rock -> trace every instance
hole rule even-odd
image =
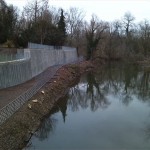
[[[45,94],[44,90],[42,90],[41,93],[44,94]]]
[[[31,104],[28,104],[28,108],[31,109],[32,108]]]
[[[39,101],[36,99],[34,100],[32,100],[32,102],[37,103]]]

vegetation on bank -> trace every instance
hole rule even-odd
[[[34,0],[29,3],[24,7],[22,12],[19,12],[18,8],[12,5],[7,5],[5,1],[1,0],[0,3],[0,45],[7,47],[26,47],[28,42],[32,42],[51,45],[66,45],[76,47],[79,51],[80,54],[84,55],[88,59],[94,58],[98,56],[109,59],[126,59],[131,58],[140,60],[150,55],[150,23],[148,20],[144,20],[139,23],[135,23],[135,17],[129,12],[125,13],[121,20],[116,20],[112,22],[103,21],[99,19],[96,15],[92,15],[91,19],[89,22],[84,19],[85,14],[82,10],[73,7],[68,10],[57,9],[52,7],[48,4],[48,0]]]

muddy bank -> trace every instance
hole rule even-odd
[[[20,150],[26,143],[39,126],[41,122],[44,118],[51,110],[56,102],[58,101],[60,97],[64,97],[68,91],[70,87],[74,85],[78,81],[79,81],[81,74],[93,68],[96,62],[94,63],[93,63],[89,61],[85,61],[77,64],[72,64],[66,65],[62,67],[58,70],[53,78],[35,95],[25,104],[21,107],[17,113],[16,113],[3,124],[0,127],[0,150]]]

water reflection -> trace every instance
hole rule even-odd
[[[119,66],[114,65],[116,66],[108,66],[108,67],[101,70],[101,72],[97,73],[95,73],[96,78],[99,84],[100,88],[102,88],[108,92],[106,93],[110,93],[116,97],[116,96],[118,97],[119,95],[121,102],[122,100],[123,104],[127,105],[136,97],[140,100],[145,101],[149,101],[150,95],[150,81],[149,74],[150,76],[150,71],[140,71],[142,70],[138,67],[136,66],[122,65],[124,66],[118,65]]]
[[[37,137],[40,141],[42,141],[48,138],[50,134],[51,133],[52,133],[55,128],[57,120],[52,117],[50,117],[44,120],[43,121],[43,122],[36,133],[34,134],[36,138]]]
[[[69,94],[65,95],[65,97],[59,99],[59,100],[55,105],[47,116],[42,122],[40,126],[36,132],[34,133],[34,137],[38,138],[40,142],[41,141],[45,141],[44,140],[49,138],[51,135],[51,133],[52,135],[54,130],[55,132],[55,128],[57,123],[57,119],[54,118],[53,115],[54,114],[60,111],[62,113],[62,117],[65,124],[66,115],[67,107],[68,95]],[[31,141],[30,141],[27,146],[27,147],[23,149],[26,150],[34,149],[34,146],[33,146]]]
[[[111,93],[114,97],[119,99],[125,106],[128,106],[137,96],[137,99],[141,101],[146,102],[150,105],[150,71],[141,71],[141,68],[140,68],[136,66],[120,66],[120,65],[116,67],[116,65],[114,66],[109,65],[107,67],[97,71],[88,73],[79,84],[74,87],[73,86],[70,90],[70,96],[71,96],[68,103],[72,110],[73,111],[78,111],[80,107],[83,109],[90,107],[91,111],[95,111],[98,109],[107,108],[111,103],[108,98],[107,96]],[[145,130],[146,139],[150,139],[150,124],[149,124],[147,125],[146,125],[144,130]]]
[[[78,108],[81,107],[83,109],[85,109],[89,107],[92,110],[90,111],[95,111],[99,108],[107,108],[107,107],[110,103],[107,98],[107,92],[99,86],[99,84],[96,79],[92,72],[91,72],[86,75],[86,82],[84,83],[81,82],[81,83],[70,89],[70,96],[69,103],[68,101],[70,108],[71,106],[72,111],[76,111],[80,109]]]
[[[107,97],[109,93],[115,97],[118,97],[122,103],[128,106],[132,100],[136,97],[141,100],[144,101],[148,101],[149,103],[150,95],[150,75],[149,77],[150,72],[148,71],[144,72],[144,71],[141,72],[139,68],[136,66],[122,66],[118,65],[116,68],[116,66],[108,65],[107,67],[103,68],[97,72],[93,73],[93,72],[88,73],[84,79],[77,85],[70,90],[70,95],[71,97],[69,101],[69,105],[71,106],[73,111],[75,111],[79,110],[79,106],[82,108],[88,108],[90,105],[91,111],[95,111],[99,108],[107,108],[110,104],[110,103]]]
[[[100,126],[95,125],[97,128],[106,139],[109,137],[113,137],[114,132],[110,129],[113,128],[116,135],[118,135],[118,137],[124,135],[123,139],[127,139],[129,144],[134,145],[136,142],[136,138],[135,138],[135,142],[132,137],[128,140],[129,137],[128,137],[127,133],[130,134],[130,129],[132,126],[132,130],[135,131],[135,137],[137,137],[143,138],[138,130],[142,128],[144,131],[146,138],[150,140],[150,120],[147,119],[143,129],[143,123],[145,120],[145,107],[149,109],[150,99],[150,71],[144,71],[140,68],[136,66],[126,65],[117,65],[109,64],[108,66],[88,73],[82,77],[79,83],[75,86],[71,88],[69,92],[64,98],[59,100],[59,101],[53,109],[47,119],[45,119],[38,130],[35,135],[40,141],[47,139],[55,130],[56,124],[58,124],[57,119],[52,115],[58,112],[61,112],[64,124],[68,118],[67,113],[67,107],[72,111],[68,113],[75,112],[82,112],[79,110],[85,110],[89,109],[92,112],[98,112],[98,110],[108,110],[113,103],[115,109],[111,110],[110,108],[110,114],[102,114],[105,115],[97,118],[102,119],[100,122]],[[116,101],[114,105],[115,100],[120,102],[126,108],[132,104],[132,108],[122,112],[122,108],[117,108],[120,106]],[[139,103],[135,103],[135,98],[138,102],[142,102],[145,104],[144,106]],[[116,139],[112,138],[115,141],[119,140],[125,144],[125,142],[120,140],[121,138],[117,139],[117,136]],[[82,132],[81,128],[76,126],[78,132],[78,130]],[[118,116],[118,120],[111,117]],[[111,124],[111,128],[107,128],[109,124]],[[102,144],[108,140],[104,141],[102,137]],[[103,127],[103,122],[105,122],[106,119],[106,123]],[[137,131],[140,136],[137,136]],[[110,139],[110,145],[112,144]],[[142,139],[137,139],[137,141],[140,140]],[[138,119],[137,115],[139,117],[139,121]],[[103,116],[105,118],[103,121]],[[76,122],[74,124],[70,124],[73,126]],[[107,120],[107,116],[109,119]],[[139,124],[139,126],[135,126]],[[88,128],[89,130],[92,128]],[[100,138],[98,134],[98,138]],[[56,141],[57,144],[57,138]]]

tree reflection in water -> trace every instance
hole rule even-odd
[[[97,71],[87,73],[83,78],[82,76],[80,83],[70,89],[69,93],[62,99],[59,100],[59,101],[53,109],[50,114],[48,118],[45,119],[36,133],[35,136],[42,140],[46,139],[53,131],[55,128],[57,121],[56,119],[52,117],[52,114],[57,113],[55,112],[61,111],[64,123],[66,116],[67,106],[71,108],[72,111],[78,111],[80,108],[85,109],[90,108],[91,111],[95,111],[99,109],[106,109],[111,104],[109,100],[109,95],[114,96],[114,98],[118,98],[125,106],[128,106],[135,97],[136,97],[140,100],[149,104],[150,104],[150,72],[148,71],[141,71],[137,66],[125,65],[120,65],[114,66],[110,64],[107,67],[96,70]],[[146,128],[146,134],[150,135],[150,130],[149,126],[147,127]]]
[[[91,111],[95,111],[99,108],[106,108],[108,107],[110,103],[107,96],[109,94],[120,99],[124,105],[128,106],[132,100],[136,97],[141,100],[144,101],[150,102],[149,100],[150,96],[150,76],[150,72],[148,71],[139,71],[142,70],[137,67],[138,66],[126,65],[120,65],[114,66],[110,64],[107,67],[88,73],[84,79],[80,81],[80,83],[74,87],[73,86],[70,90],[70,95],[69,104],[72,110],[75,111],[79,110],[79,106],[80,107],[84,109],[88,108],[90,105]]]
[[[71,98],[69,100],[69,104],[71,107],[73,111],[75,111],[79,110],[79,107],[84,108],[84,109],[89,107],[90,105],[91,111],[95,111],[99,108],[107,108],[110,103],[107,96],[109,94],[120,99],[124,105],[128,106],[132,100],[136,97],[140,100],[143,101],[150,102],[150,72],[148,71],[139,71],[142,70],[137,67],[138,66],[126,65],[120,65],[114,66],[110,64],[108,66],[99,70],[96,70],[93,74],[93,72],[88,73],[86,76],[86,81],[85,79],[81,80],[79,84],[74,87],[70,89],[70,94]]]
[[[50,117],[44,120],[43,121],[41,125],[37,131],[35,132],[34,136],[36,137],[41,141],[42,141],[48,138],[50,134],[51,133],[52,133],[56,125],[57,120],[52,117]]]
[[[127,105],[135,98],[133,97],[137,97],[139,100],[144,101],[150,102],[150,72],[148,71],[140,71],[142,70],[137,67],[138,66],[124,65],[120,67],[118,64],[118,67],[109,66],[109,67],[103,70],[101,70],[101,74],[102,74],[100,81],[102,81],[106,83],[101,83],[101,86],[105,86],[105,89],[107,89],[107,91],[116,97],[118,96],[120,100],[121,100],[123,104]]]
[[[35,134],[35,136],[39,138],[41,141],[47,138],[48,138],[49,134],[52,133],[55,128],[57,121],[52,115],[60,111],[62,113],[63,121],[65,122],[67,107],[68,95],[67,95],[64,97],[59,99],[59,100],[55,105],[48,116],[50,117],[46,118],[45,119],[42,123],[38,130]]]
[[[57,122],[57,120],[53,117],[53,113],[54,114],[60,111],[62,114],[63,121],[65,122],[67,108],[68,94],[64,97],[59,99],[58,101],[47,116],[46,119],[45,117],[37,131],[34,133],[34,137],[38,138],[40,141],[44,141],[46,139],[52,134],[55,129]],[[29,150],[31,149],[29,148],[33,149],[32,143],[29,142],[27,146],[24,150],[27,148]]]
[[[75,111],[79,110],[79,107],[83,108],[81,109],[85,109],[89,107],[90,107],[91,111],[95,111],[99,108],[107,108],[107,107],[110,103],[107,98],[105,93],[103,89],[100,89],[99,83],[96,80],[95,76],[91,72],[86,75],[86,82],[84,83],[81,82],[81,83],[70,89],[70,93],[69,93],[71,97],[70,98],[68,102],[70,104],[68,104],[71,108],[74,112]]]

